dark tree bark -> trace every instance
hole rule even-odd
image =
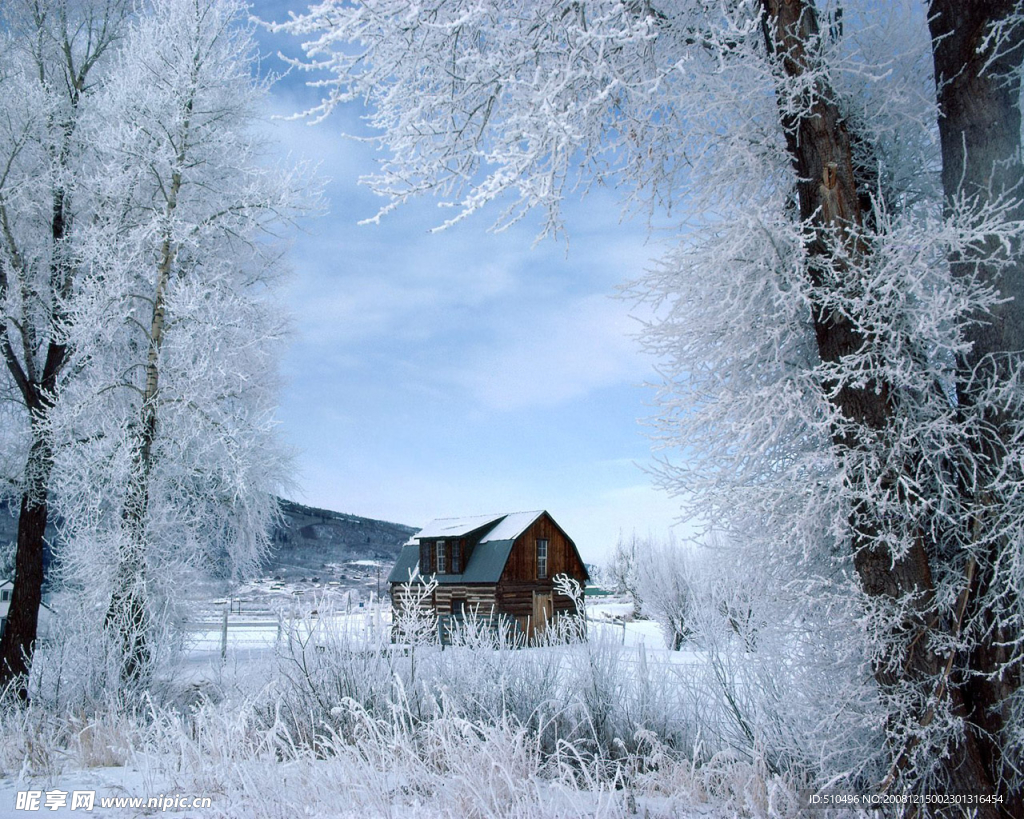
[[[117,38],[133,4],[130,0],[112,0],[102,4],[63,4],[39,2],[12,9],[0,3],[0,24],[33,33],[32,67],[41,84],[66,94],[60,111],[52,115],[46,126],[53,139],[47,146],[53,179],[49,225],[49,270],[33,270],[34,261],[19,246],[14,225],[16,214],[9,213],[2,184],[0,187],[0,303],[14,274],[21,282],[44,282],[35,297],[49,306],[45,319],[0,317],[0,354],[20,393],[30,419],[31,444],[24,475],[24,487],[19,516],[14,585],[7,624],[0,642],[0,687],[27,674],[35,643],[43,580],[44,532],[48,516],[49,488],[54,454],[46,423],[69,353],[63,340],[68,318],[64,307],[71,296],[76,269],[69,243],[74,217],[71,198],[75,170],[72,166],[79,109],[90,73]],[[27,690],[22,683],[18,691],[26,699]]]
[[[1019,68],[1024,59],[1024,21],[1012,27],[996,54],[982,44],[992,25],[1014,13],[1024,14],[1019,0],[931,0],[929,20],[937,89],[943,189],[949,205],[959,195],[975,198],[979,206],[994,202],[1008,193],[1019,201],[1007,214],[1008,218],[1024,218],[1022,203],[1024,174],[1021,162],[1021,125]],[[968,275],[976,270],[987,282],[997,285],[1002,294],[1012,299],[992,308],[981,323],[968,329],[974,345],[967,363],[975,366],[989,356],[1024,352],[1024,266],[1018,252],[1009,255],[1016,260],[999,268],[978,261],[994,254],[994,247],[981,247],[976,257],[953,259],[954,275]]]
[[[17,693],[22,700],[28,700],[27,676],[37,634],[39,609],[42,602],[44,537],[48,515],[48,507],[44,489],[42,498],[26,491],[22,496],[18,523],[14,584],[7,620],[0,645],[0,689],[13,681],[18,680]],[[47,474],[52,460],[45,438],[36,438],[29,456],[29,465]]]
[[[68,352],[65,345],[53,341],[49,343],[43,373],[37,379],[31,367],[23,368],[10,348],[6,326],[0,326],[0,340],[5,344],[5,361],[21,392],[22,398],[29,411],[32,442],[25,468],[25,487],[20,504],[13,588],[7,622],[0,643],[0,688],[27,674],[36,640],[39,607],[42,601],[44,537],[48,518],[49,486],[54,454],[45,425],[60,374],[64,367]],[[27,689],[21,684],[18,695],[27,700]]]
[[[20,361],[12,347],[8,322],[0,323],[0,337],[5,363],[29,412],[32,441],[24,473],[25,486],[20,506],[13,587],[7,623],[0,641],[0,688],[19,678],[18,694],[24,701],[28,698],[26,679],[37,635],[39,607],[42,601],[44,537],[48,516],[49,486],[54,454],[46,424],[60,377],[68,357],[68,348],[56,337],[67,321],[62,304],[70,293],[74,271],[66,249],[67,232],[71,221],[69,195],[60,185],[53,193],[50,228],[51,259],[50,282],[54,289],[49,326],[51,332],[41,373],[37,369],[30,322],[21,326],[24,355]],[[0,262],[0,298],[8,286],[7,264],[13,266],[21,277],[28,276],[23,256],[19,251],[12,232],[6,206],[0,198],[0,223],[7,259]],[[59,126],[64,137],[57,155],[57,162],[66,164],[72,127],[68,122]],[[72,94],[72,115],[77,112],[78,94]]]
[[[970,723],[976,727],[984,763],[997,783],[1004,776],[1003,731],[1008,714],[1008,697],[1022,685],[1020,664],[1012,662],[1018,635],[1010,634],[992,613],[994,599],[1013,605],[1021,590],[1001,588],[993,570],[1003,550],[1020,547],[985,530],[994,527],[1000,498],[988,490],[1004,465],[1005,448],[1023,420],[1013,409],[997,411],[979,403],[980,394],[989,386],[1005,382],[1020,365],[1024,347],[1024,257],[1019,242],[1005,253],[993,238],[970,253],[950,258],[952,276],[965,279],[973,277],[997,289],[1004,300],[965,331],[972,348],[959,364],[958,394],[964,413],[977,416],[977,435],[969,444],[983,470],[962,488],[977,510],[977,572],[971,590],[969,616],[980,624],[978,643],[968,660],[969,676],[963,687]],[[959,0],[931,0],[929,20],[937,91],[943,183],[947,212],[952,212],[958,199],[967,199],[976,210],[993,205],[1003,196],[1006,220],[1024,220],[1024,167],[1021,162],[1021,125],[1019,67],[1024,57],[1024,20],[1007,26],[997,48],[985,40],[994,25],[1024,13],[1019,1],[963,2]],[[1007,801],[1006,816],[1024,816],[1024,795],[1001,783]]]
[[[993,772],[991,751],[980,740],[986,726],[979,722],[977,708],[965,698],[962,676],[952,674],[946,658],[936,652],[934,636],[937,629],[955,627],[935,617],[934,561],[940,558],[935,543],[922,532],[915,537],[906,555],[897,559],[878,537],[883,521],[872,522],[872,510],[854,505],[851,516],[854,563],[865,594],[882,602],[907,601],[909,614],[898,630],[887,635],[887,654],[877,663],[875,676],[883,694],[907,683],[945,704],[968,724],[952,754],[938,761],[945,788],[951,793],[995,793],[998,776]],[[857,267],[838,262],[828,246],[841,242],[849,259],[856,259],[867,250],[857,245],[866,216],[859,192],[868,180],[858,179],[853,152],[854,137],[834,91],[819,72],[817,81],[796,109],[780,105],[781,122],[798,180],[800,218],[816,232],[809,242],[812,284],[817,293],[856,292]],[[885,446],[885,432],[896,411],[891,385],[877,379],[858,387],[843,384],[822,385],[842,420],[833,432],[833,444],[839,457],[867,446]],[[815,64],[819,28],[814,4],[803,0],[763,0],[765,45],[789,78],[806,77],[819,66]],[[872,341],[851,317],[821,302],[811,318],[821,361],[832,364],[868,348]],[[900,790],[913,749],[913,740],[893,740],[890,773],[880,785]],[[919,728],[925,728],[934,717],[934,706],[915,717]],[[993,805],[981,805],[978,817],[996,817],[1001,812]],[[894,493],[898,492],[895,477],[880,477],[880,485]],[[889,662],[903,646],[910,646],[902,664]],[[964,564],[964,586],[972,570]],[[851,485],[853,498],[861,495],[857,486]],[[853,474],[848,481],[865,480]]]

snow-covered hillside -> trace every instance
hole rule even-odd
[[[338,570],[333,564],[364,560],[378,561],[389,564],[396,559],[402,545],[418,530],[409,526],[310,507],[282,499],[280,505],[283,517],[273,534],[273,552],[264,563],[265,573],[288,579],[318,575],[326,579],[337,579]]]
[[[403,543],[418,530],[414,527],[306,506],[280,498],[281,519],[272,534],[272,551],[261,565],[262,573],[269,578],[278,577],[286,581],[339,581],[345,586],[376,578],[376,564],[383,566],[385,574],[397,556]],[[12,567],[18,520],[18,499],[0,497],[0,576],[4,576],[4,561],[9,556]],[[55,523],[51,520],[47,528],[47,544],[59,543],[59,520]],[[373,563],[373,571],[367,569],[366,560]]]

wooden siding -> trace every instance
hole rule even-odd
[[[517,617],[524,617],[532,615],[533,607],[533,591],[538,588],[538,583],[506,583],[502,582],[496,589],[498,608],[501,613],[507,614]],[[550,588],[550,580],[547,587]]]
[[[452,614],[452,599],[464,599],[467,610],[471,610],[478,607],[479,616],[484,617],[490,616],[493,608],[497,614],[496,588],[494,585],[438,585],[435,594],[437,614]]]
[[[545,589],[550,588],[550,578],[558,574],[567,574],[582,582],[585,575],[585,570],[572,544],[547,513],[541,516],[524,532],[516,540],[498,585],[526,582],[533,584],[541,583]],[[548,543],[548,563],[547,578],[537,579],[536,543],[537,539],[546,539]]]
[[[390,590],[392,608],[396,611],[404,609],[407,601],[404,593],[405,589],[404,584],[392,583]],[[436,602],[429,597],[419,600],[419,608],[423,611],[427,613],[431,612],[436,606]],[[416,587],[412,588],[411,600],[417,599]],[[436,593],[431,596],[436,598]]]
[[[553,607],[556,613],[575,612],[575,605],[571,598],[561,594],[553,588],[553,582],[549,579],[545,581],[536,581],[529,583],[501,583],[496,590],[497,596],[498,612],[517,617],[532,616],[534,611],[534,593],[552,593]]]
[[[545,512],[517,538],[497,584],[442,584],[437,586],[432,601],[425,601],[438,616],[442,638],[458,616],[453,610],[453,600],[464,600],[464,612],[475,610],[481,618],[491,618],[496,623],[504,618],[515,623],[519,633],[531,638],[544,627],[536,622],[537,610],[549,612],[552,618],[576,611],[573,601],[555,590],[552,577],[564,573],[583,583],[587,575],[573,544]],[[460,567],[464,569],[479,538],[446,539],[449,565],[452,569],[457,547]],[[546,578],[537,578],[537,542],[540,538],[548,541],[548,564]],[[432,572],[436,567],[436,538],[421,544],[421,558],[428,561]],[[391,591],[394,604],[398,603],[396,592],[400,587],[393,583]]]

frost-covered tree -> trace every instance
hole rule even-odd
[[[327,0],[282,27],[304,38],[309,69],[328,72],[319,116],[348,101],[364,102],[388,152],[369,184],[390,199],[383,212],[427,191],[446,199],[458,219],[496,201],[499,229],[535,207],[547,213],[546,233],[560,230],[564,195],[593,186],[616,186],[629,206],[681,215],[678,246],[634,291],[659,309],[645,340],[667,365],[661,400],[661,444],[679,453],[665,462],[663,480],[699,518],[730,534],[747,561],[822,616],[843,611],[884,710],[885,762],[859,771],[885,790],[1000,793],[1010,815],[1021,808],[1024,695],[1021,685],[1022,639],[1024,411],[1021,402],[1022,300],[1020,116],[1021,13],[1016,2],[808,2],[804,0],[543,0],[426,2]],[[1000,807],[980,804],[979,815],[997,815]],[[834,673],[858,674],[856,661]]]
[[[646,542],[634,531],[628,537],[620,532],[608,569],[609,574],[618,593],[627,595],[633,600],[633,617],[639,617],[643,609],[642,596],[639,586],[640,561],[643,556],[641,552],[647,543],[651,541],[650,535]]]
[[[671,534],[663,542],[650,535],[641,540],[633,539],[633,570],[635,587],[634,601],[642,600],[644,615],[657,621],[663,630],[668,647],[674,650],[681,650],[684,642],[692,633],[691,611],[694,601],[694,591],[693,586],[697,573],[694,556],[686,549],[682,548]]]
[[[298,212],[304,180],[287,170],[271,169],[257,126],[265,85],[256,77],[254,43],[244,4],[235,0],[156,0],[129,29],[102,94],[105,114],[114,127],[96,155],[103,169],[96,192],[98,214],[88,232],[91,265],[75,300],[71,344],[77,379],[66,389],[52,425],[54,439],[69,442],[56,461],[60,503],[69,543],[64,577],[105,602],[105,626],[118,640],[123,680],[142,679],[152,657],[155,615],[174,596],[168,592],[187,570],[196,566],[226,568],[234,577],[254,569],[266,547],[286,461],[274,435],[276,355],[286,328],[273,297],[280,266],[273,234]]]
[[[777,589],[763,575],[746,571],[743,564],[731,562],[726,557],[737,549],[720,537],[709,537],[709,545],[681,544],[671,532],[664,541],[649,535],[637,548],[637,582],[646,613],[662,627],[669,648],[680,651],[691,637],[701,642],[700,629],[706,629],[709,621],[724,625],[725,629],[737,637],[746,651],[756,649],[758,631],[767,610],[773,606],[784,609],[786,603],[779,603]],[[785,621],[789,618],[783,613],[776,619]],[[791,623],[780,622],[776,624],[791,627]]]
[[[13,482],[0,490],[20,496],[14,586],[8,619],[0,645],[0,685],[25,672],[33,650],[43,581],[44,534],[49,514],[54,447],[48,432],[49,415],[67,371],[69,308],[83,264],[78,230],[94,211],[86,188],[92,169],[94,143],[88,119],[94,115],[95,92],[134,3],[129,0],[6,0],[0,7],[0,354],[3,358],[0,400],[17,402],[21,409],[3,413],[4,478]]]

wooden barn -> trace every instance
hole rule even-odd
[[[438,582],[430,603],[442,622],[460,618],[470,610],[513,628],[517,634],[532,638],[540,633],[553,618],[575,610],[573,600],[554,589],[553,578],[558,575],[568,575],[584,586],[589,577],[573,541],[545,510],[460,518],[440,519],[430,523],[406,544],[388,578],[393,606],[401,606],[400,592],[403,584],[433,576]]]

